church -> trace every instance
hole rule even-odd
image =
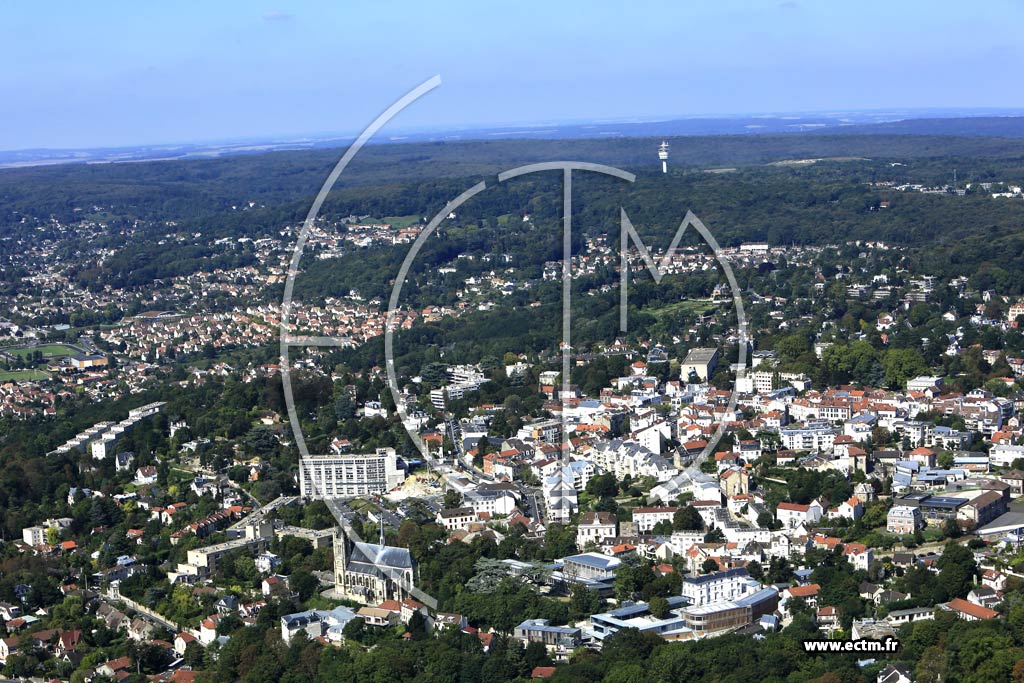
[[[338,594],[365,604],[376,605],[386,600],[402,600],[420,592],[415,589],[415,564],[409,549],[358,541],[352,542],[342,527],[338,527],[335,536],[335,589]]]

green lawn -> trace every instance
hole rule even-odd
[[[170,484],[192,482],[196,476],[194,472],[177,468],[170,468],[168,475],[168,483]]]
[[[379,512],[380,508],[372,502],[366,500],[358,499],[349,502],[349,507],[358,512],[364,513],[368,510],[372,512]]]
[[[380,222],[389,224],[396,229],[403,229],[413,225],[421,223],[422,216],[418,215],[410,215],[408,216],[390,216],[380,219]],[[370,223],[375,221],[366,221]]]
[[[0,370],[0,382],[34,380],[41,380],[50,378],[48,373],[38,370],[20,370],[4,371]]]
[[[659,319],[671,316],[676,317],[684,315],[699,315],[716,308],[717,305],[708,300],[684,300],[656,308],[655,307],[645,308],[643,312],[648,313]]]
[[[49,358],[72,355],[81,353],[80,349],[68,345],[60,344],[47,344],[33,347],[13,348],[6,348],[1,350],[5,353],[23,358],[37,351],[41,352],[44,357]]]

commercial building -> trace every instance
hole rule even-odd
[[[76,369],[83,369],[106,366],[109,363],[107,357],[99,354],[74,354],[67,359],[70,366]]]

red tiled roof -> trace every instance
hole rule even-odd
[[[949,607],[956,611],[963,613],[978,619],[991,619],[997,617],[999,613],[994,610],[973,603],[961,598],[955,598],[948,603]]]

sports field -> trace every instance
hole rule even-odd
[[[27,347],[12,347],[0,349],[0,352],[7,354],[24,358],[37,351],[41,352],[44,358],[52,358],[77,354],[83,352],[79,349],[70,345],[60,344],[43,344],[43,345]]]
[[[0,382],[34,380],[40,380],[49,378],[48,373],[38,370],[16,370],[6,371],[0,370]]]

